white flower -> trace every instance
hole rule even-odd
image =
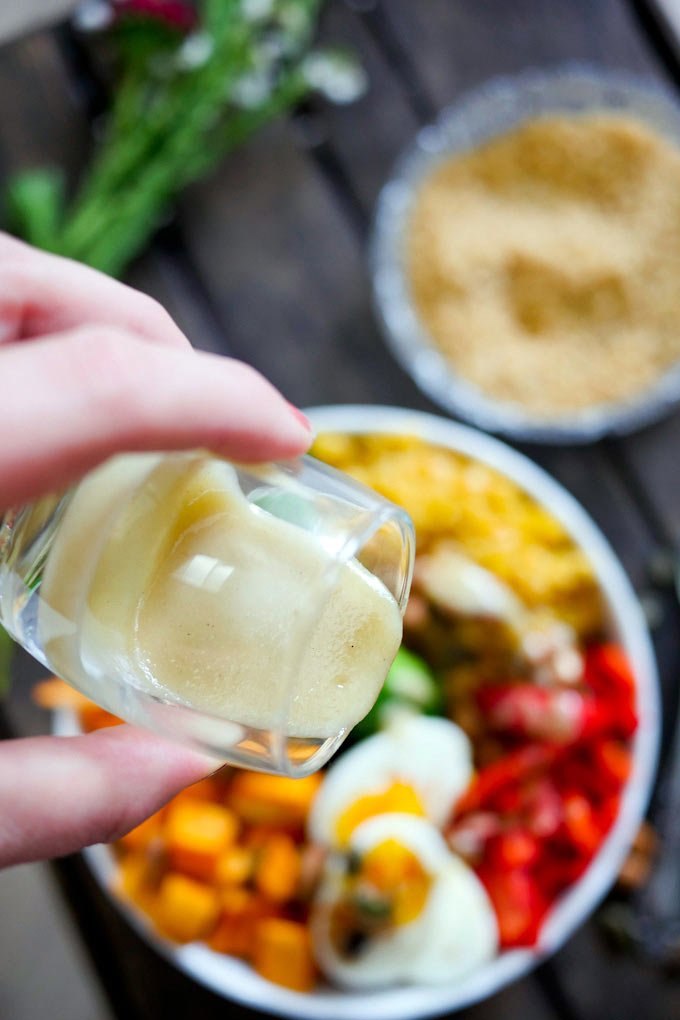
[[[271,93],[273,83],[271,77],[268,73],[254,71],[244,75],[234,83],[231,92],[231,98],[235,104],[245,108],[254,108],[265,102]]]
[[[290,50],[288,39],[284,35],[277,33],[269,33],[266,37],[261,40],[255,52],[254,61],[255,66],[270,65],[284,58]]]
[[[204,65],[212,56],[214,45],[211,36],[203,32],[195,32],[186,37],[179,48],[176,58],[177,65],[180,69],[188,71]]]
[[[111,4],[105,0],[85,0],[76,9],[73,16],[74,28],[83,32],[93,32],[100,31],[108,27],[113,19],[113,10]]]
[[[250,22],[255,22],[268,19],[272,14],[274,9],[274,0],[241,0],[241,11],[244,18]]]
[[[302,72],[309,85],[323,94],[333,102],[340,104],[353,102],[365,92],[368,82],[365,72],[352,58],[343,53],[317,51],[308,55],[302,63]]]
[[[309,17],[300,7],[293,3],[289,3],[281,6],[277,13],[278,22],[283,30],[297,43],[305,39],[309,29]]]

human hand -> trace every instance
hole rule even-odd
[[[238,361],[195,351],[161,306],[151,299],[84,266],[37,251],[0,232],[0,510],[67,485],[111,455],[119,451],[208,448],[241,461],[292,457],[304,452],[312,440],[307,421],[257,372]],[[41,737],[0,743],[0,866],[62,854],[94,842],[107,841],[132,828],[177,792],[217,768],[219,763],[126,724],[82,737]]]

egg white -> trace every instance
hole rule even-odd
[[[430,822],[413,815],[393,813],[376,816],[358,826],[351,838],[349,851],[362,855],[386,840],[393,839],[413,853],[433,880],[425,905],[419,915],[410,922],[389,928],[373,936],[357,954],[348,959],[340,955],[330,936],[332,912],[343,893],[344,859],[337,856],[330,860],[314,904],[310,921],[313,946],[319,966],[329,979],[347,988],[366,989],[401,983],[441,983],[458,980],[494,956],[499,945],[495,914],[483,887],[472,870],[450,852],[442,836]]]
[[[312,840],[328,846],[336,845],[336,821],[351,805],[364,796],[381,792],[396,782],[411,786],[418,796],[426,817],[440,828],[447,820],[454,804],[470,783],[473,772],[471,745],[465,733],[448,719],[400,713],[386,730],[364,740],[342,755],[327,772],[310,812],[308,830]]]

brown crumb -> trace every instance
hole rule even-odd
[[[647,822],[643,822],[634,840],[629,854],[620,870],[618,877],[618,885],[627,891],[633,891],[644,885],[650,875],[652,867],[658,848],[658,837],[652,826]]]
[[[619,115],[540,117],[466,154],[444,161],[422,185],[412,212],[407,254],[412,295],[424,326],[458,373],[492,397],[517,403],[538,416],[553,417],[591,406],[631,398],[648,388],[680,355],[680,149],[635,120]]]
[[[651,869],[651,861],[646,857],[636,852],[631,852],[625,861],[620,870],[618,877],[618,882],[619,886],[626,890],[633,891],[644,885],[650,875]]]
[[[633,843],[633,849],[637,852],[647,856],[652,857],[657,853],[658,847],[658,836],[655,829],[648,822],[644,821],[641,825],[637,833]]]

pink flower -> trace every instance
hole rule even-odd
[[[195,9],[188,3],[181,0],[114,0],[113,6],[117,17],[138,17],[154,19],[180,31],[185,32],[191,31],[196,25],[197,17]]]

